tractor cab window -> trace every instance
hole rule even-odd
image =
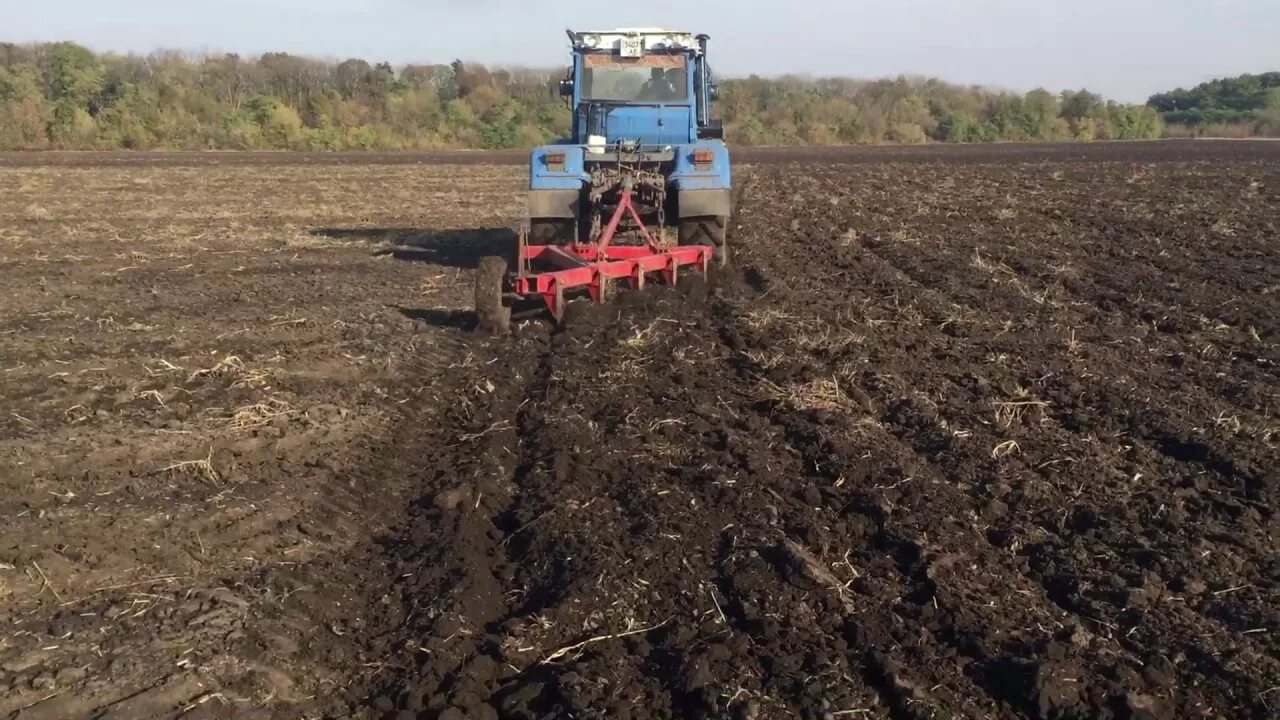
[[[688,61],[684,55],[648,55],[638,58],[623,58],[612,55],[592,54],[584,57],[584,71],[582,95],[586,101],[617,102],[688,103]]]

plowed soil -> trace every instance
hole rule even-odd
[[[734,267],[718,276],[572,308],[564,328],[527,320],[500,338],[473,331],[468,284],[480,256],[506,252],[521,206],[519,167],[432,164],[164,161],[0,158],[0,260],[10,284],[0,322],[4,439],[0,446],[0,713],[20,718],[102,717],[629,718],[1280,718],[1280,554],[1276,554],[1280,370],[1280,143],[1150,143],[1130,145],[1012,147],[754,155],[737,168]]]

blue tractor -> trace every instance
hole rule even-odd
[[[534,149],[530,158],[529,225],[521,234],[514,272],[499,258],[485,258],[477,275],[476,305],[481,324],[495,329],[507,327],[513,301],[539,297],[558,321],[563,315],[566,292],[585,290],[595,301],[606,301],[616,280],[640,289],[651,274],[673,284],[682,269],[702,273],[728,262],[727,232],[732,211],[730,162],[721,124],[710,116],[717,93],[707,58],[708,36],[648,28],[569,33],[574,61],[559,89],[573,110],[572,138]]]

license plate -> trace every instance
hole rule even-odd
[[[620,54],[624,57],[642,57],[644,54],[644,43],[643,38],[621,38]]]

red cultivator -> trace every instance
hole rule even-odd
[[[644,289],[647,274],[659,272],[664,284],[675,286],[683,266],[705,276],[712,261],[713,247],[701,245],[675,246],[666,244],[660,234],[656,237],[645,225],[635,205],[630,186],[618,190],[617,203],[610,220],[593,242],[575,242],[564,245],[529,245],[526,230],[519,237],[516,271],[509,274],[506,259],[486,256],[480,263],[476,284],[476,309],[481,327],[493,331],[504,331],[510,323],[513,303],[540,299],[558,324],[564,317],[567,292],[586,290],[591,300],[600,303],[608,301],[613,293],[615,281],[625,281],[631,289]],[[633,237],[633,244],[615,244],[625,233]]]

